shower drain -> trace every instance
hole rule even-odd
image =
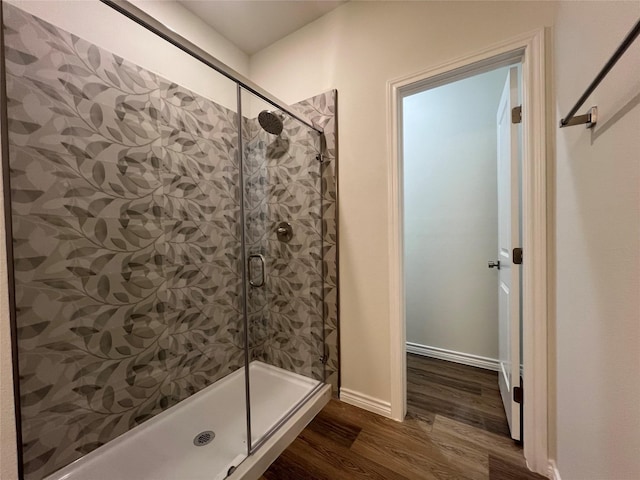
[[[196,446],[203,446],[209,444],[215,437],[215,433],[212,431],[203,431],[195,436],[193,443]]]

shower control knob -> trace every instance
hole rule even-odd
[[[291,224],[287,222],[280,222],[276,227],[276,232],[278,240],[286,243],[290,241],[293,237],[293,232]]]

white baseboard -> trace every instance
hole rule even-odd
[[[434,347],[426,346],[410,342],[406,342],[406,352],[439,359],[481,368],[496,371],[500,371],[500,364],[498,360],[491,358],[470,354]]]
[[[386,417],[391,418],[391,406],[390,402],[385,401],[369,396],[365,394],[344,388],[340,388],[340,400],[346,403]]]
[[[560,474],[557,467],[555,460],[551,460],[549,461],[548,474],[548,478],[552,480],[561,480]]]

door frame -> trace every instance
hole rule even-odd
[[[547,380],[547,177],[546,113],[545,30],[540,28],[468,55],[422,71],[389,81],[387,87],[388,206],[389,215],[388,232],[389,252],[391,417],[402,422],[406,413],[406,337],[404,275],[403,203],[402,100],[405,96],[504,66],[518,62],[522,63],[523,161],[522,183],[523,263],[523,330],[524,400],[523,431],[524,455],[530,470],[547,476],[549,466],[548,451]]]

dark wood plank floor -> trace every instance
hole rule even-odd
[[[509,430],[499,390],[497,373],[487,370],[416,355],[408,354],[407,363],[407,401],[409,414],[433,419],[435,415],[441,415],[481,429],[508,437]]]
[[[408,354],[408,413],[405,422],[399,423],[333,399],[329,403],[263,475],[262,480],[355,480],[360,479],[435,480],[453,479],[486,480],[540,480],[544,478],[528,471],[525,466],[521,448],[510,439],[498,389],[496,373],[452,363]]]

